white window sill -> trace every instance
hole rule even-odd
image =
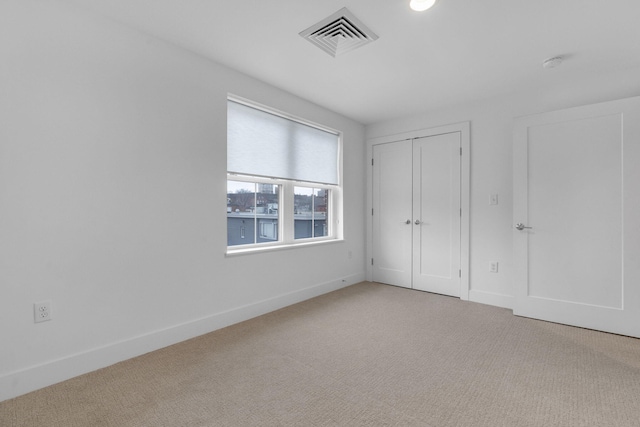
[[[300,242],[288,244],[284,244],[264,246],[255,246],[248,248],[228,248],[226,254],[227,257],[274,251],[287,250],[312,246],[340,243],[344,242],[344,239],[339,239],[328,239]]]

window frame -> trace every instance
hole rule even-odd
[[[339,131],[245,99],[228,94],[227,101],[239,103],[309,126],[337,135],[338,149],[337,184],[329,184],[243,174],[227,173],[227,181],[238,181],[271,184],[280,186],[279,192],[278,219],[278,241],[264,242],[227,246],[226,254],[231,255],[290,248],[343,241],[343,231],[342,222],[343,210],[342,206],[343,202],[342,190],[343,174],[342,168],[343,160],[343,134]],[[294,187],[304,187],[329,190],[327,213],[329,218],[326,224],[328,231],[327,236],[304,238],[295,239],[294,196]],[[256,221],[256,236],[259,235],[258,226]]]

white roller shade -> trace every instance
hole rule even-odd
[[[338,184],[338,163],[339,139],[338,135],[276,115],[229,100],[228,105],[227,171],[233,173],[329,184]]]

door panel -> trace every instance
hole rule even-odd
[[[373,277],[375,281],[411,288],[411,251],[412,227],[407,221],[411,222],[412,208],[412,193],[411,189],[412,173],[412,164],[411,159],[412,145],[410,140],[373,146],[374,163],[373,170],[373,207],[374,211],[373,220]]]
[[[640,210],[640,197],[636,187],[640,179],[640,98],[624,100],[522,118],[516,121],[514,140],[514,221],[533,228],[514,230],[514,251],[516,271],[516,299],[514,314],[578,326],[640,337],[640,271],[637,260],[640,255],[640,228],[636,225]]]
[[[414,178],[413,187],[414,198],[413,287],[422,290],[454,296],[460,296],[460,282],[459,278],[460,258],[460,133],[449,133],[414,140],[413,149]],[[415,224],[416,219],[420,224]]]
[[[535,228],[528,232],[529,271],[528,284],[528,296],[621,309],[622,302],[622,116],[617,114],[533,127],[529,129],[528,151],[529,161],[529,224],[535,224]]]

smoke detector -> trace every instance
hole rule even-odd
[[[342,8],[337,12],[316,24],[298,34],[317,46],[327,53],[334,57],[345,53],[370,43],[378,39],[378,36],[375,34],[360,21],[346,8]]]
[[[554,56],[556,57],[549,58],[543,61],[543,68],[546,68],[545,69],[558,67],[562,62],[564,58],[561,56]]]

